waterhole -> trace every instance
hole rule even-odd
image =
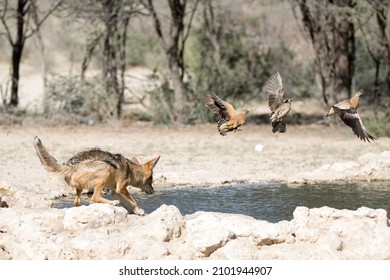
[[[273,222],[284,220],[292,220],[293,212],[297,206],[305,206],[309,208],[315,208],[326,206],[338,209],[346,209],[355,210],[363,206],[375,209],[385,209],[389,214],[390,210],[390,183],[375,183],[336,185],[311,185],[292,187],[285,184],[268,184],[237,184],[230,186],[207,188],[209,187],[177,188],[158,188],[152,196],[139,192],[130,192],[140,206],[147,214],[152,212],[164,204],[176,206],[184,216],[199,211],[209,211],[240,214],[251,216],[257,219]],[[52,207],[59,208],[73,207],[73,197],[64,197],[54,201]],[[90,201],[90,195],[83,195],[81,199],[83,205],[88,205]],[[106,198],[112,199],[107,193]]]

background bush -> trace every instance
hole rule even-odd
[[[115,108],[115,100],[106,94],[102,80],[96,77],[83,80],[76,76],[72,76],[52,75],[48,80],[46,93],[46,97],[44,100],[44,113],[49,119],[63,118],[61,119],[74,122],[90,124],[96,122],[100,122],[111,118]]]

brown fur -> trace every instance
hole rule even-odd
[[[104,188],[110,189],[113,197],[119,199],[122,205],[130,211],[138,215],[143,215],[144,211],[138,207],[136,202],[126,189],[128,185],[137,187],[148,194],[152,194],[154,191],[152,186],[153,176],[153,169],[160,157],[159,156],[141,165],[135,157],[130,160],[119,154],[114,154],[98,149],[94,149],[80,153],[68,160],[67,164],[59,164],[54,157],[49,154],[39,138],[35,136],[34,144],[37,154],[44,168],[49,172],[58,174],[64,176],[65,181],[72,187],[76,188],[76,196],[73,203],[78,207],[80,204],[80,195],[84,189],[94,189],[92,200],[96,202],[114,205],[118,204],[118,201],[114,201],[103,198],[101,194]]]

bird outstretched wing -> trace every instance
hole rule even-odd
[[[221,118],[225,121],[227,121],[237,114],[235,110],[232,105],[218,97],[216,94],[212,93],[209,94],[204,97],[204,102],[205,106],[209,108],[213,113],[218,114],[219,114]]]
[[[282,83],[282,80],[280,75],[279,72],[274,72],[270,77],[267,82],[266,87],[266,91],[269,97],[269,108],[270,108],[272,112],[274,112],[277,106],[283,102],[283,97],[284,91]]]
[[[369,134],[364,125],[360,117],[357,112],[351,109],[352,110],[343,110],[339,111],[339,115],[342,120],[347,126],[351,127],[355,135],[357,135],[361,140],[370,142],[370,140],[376,140],[376,138]]]

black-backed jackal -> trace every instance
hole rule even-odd
[[[35,136],[34,145],[39,158],[45,169],[49,172],[58,174],[63,176],[68,185],[76,189],[76,196],[73,203],[78,207],[80,204],[80,195],[84,189],[93,189],[92,201],[114,205],[118,204],[118,201],[109,200],[101,197],[102,189],[107,188],[111,190],[111,194],[114,198],[119,200],[126,209],[138,215],[143,215],[144,211],[138,207],[137,203],[129,193],[127,189],[129,185],[139,188],[144,192],[151,195],[154,191],[152,186],[153,176],[153,169],[161,156],[159,156],[141,165],[135,157],[128,159],[120,154],[114,154],[98,149],[92,149],[87,151],[81,152],[68,160],[65,164],[59,164],[55,158],[49,154],[39,138]]]

